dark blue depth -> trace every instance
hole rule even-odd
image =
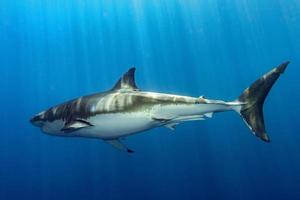
[[[88,0],[0,0],[0,105],[1,109],[0,122],[0,200],[27,199],[50,200],[56,199],[71,200],[89,199],[94,200],[152,200],[156,199],[189,200],[198,199],[259,200],[294,200],[300,198],[300,130],[299,126],[300,100],[300,0]],[[236,113],[219,113],[211,120],[181,124],[174,133],[164,127],[128,138],[125,143],[137,152],[133,156],[117,151],[101,141],[91,139],[63,138],[46,136],[28,122],[32,115],[51,106],[82,95],[110,89],[124,71],[134,65],[137,69],[137,83],[141,89],[146,90],[194,96],[204,95],[210,98],[233,100],[257,78],[272,68],[289,59],[292,63],[270,93],[265,105],[265,119],[268,132],[272,141],[269,145],[254,137]]]

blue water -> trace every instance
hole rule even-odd
[[[233,199],[250,200],[256,199],[291,200],[300,199],[300,130],[299,126],[300,78],[300,0],[294,0],[88,0],[0,0],[0,106],[1,110],[0,121],[0,200],[23,199],[62,200],[95,199],[107,200],[200,199]],[[137,68],[137,83],[141,89],[145,90],[195,96],[205,95],[209,98],[233,100],[253,81],[264,73],[286,60],[291,60],[290,66],[274,87],[265,104],[265,122],[272,141],[269,145],[253,136],[236,113],[219,113],[211,120],[181,124],[174,133],[165,127],[127,138],[125,143],[137,152],[132,156],[117,151],[101,141],[89,139],[51,137],[42,133],[28,121],[33,115],[53,105],[82,95],[110,89],[122,73],[132,66]]]

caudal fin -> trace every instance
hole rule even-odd
[[[248,88],[244,91],[238,99],[238,101],[242,103],[242,106],[239,112],[242,117],[246,123],[255,135],[261,139],[266,142],[271,142],[266,132],[265,127],[263,113],[263,105],[266,98],[269,92],[276,81],[279,77],[285,70],[289,62],[285,62],[280,65],[269,72],[257,80]]]

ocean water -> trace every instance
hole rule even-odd
[[[0,0],[0,112],[0,199],[79,200],[83,199],[100,200],[152,200],[157,199],[190,200],[194,199],[289,200],[300,199],[300,130],[299,126],[300,98],[300,0],[294,0],[17,0]],[[137,85],[143,90],[194,96],[204,95],[208,98],[233,100],[257,78],[274,67],[287,60],[292,62],[271,92],[265,104],[265,120],[271,143],[267,144],[254,137],[236,113],[218,113],[213,119],[182,124],[173,132],[163,127],[127,138],[124,142],[137,153],[130,155],[117,151],[101,141],[93,139],[51,137],[42,133],[28,122],[34,114],[51,106],[79,96],[109,89],[128,68],[135,65]]]

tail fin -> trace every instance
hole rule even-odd
[[[255,135],[261,139],[266,142],[271,142],[266,132],[264,123],[263,110],[263,105],[267,95],[274,84],[279,77],[285,70],[289,62],[285,62],[280,65],[269,72],[259,79],[254,82],[251,86],[244,91],[238,99],[238,101],[242,103],[242,106],[239,112],[242,117],[246,123]]]

